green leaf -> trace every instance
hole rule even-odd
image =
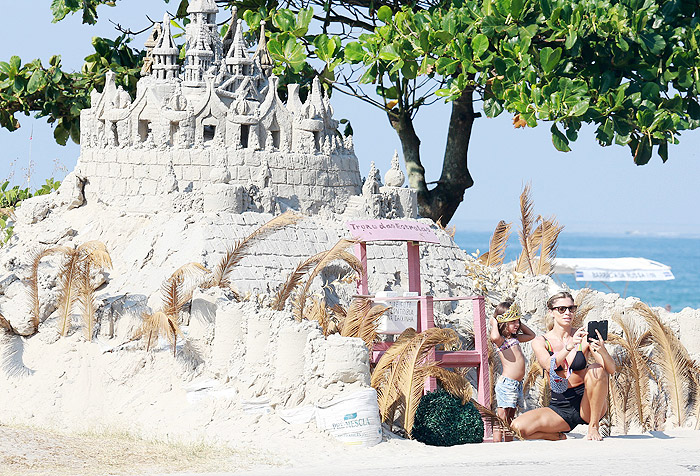
[[[296,24],[296,20],[294,15],[292,11],[287,9],[281,9],[272,17],[273,25],[283,32],[289,32],[293,30]]]
[[[580,101],[570,110],[570,114],[574,116],[580,116],[586,113],[589,107],[589,99],[585,99],[585,100]]]
[[[639,35],[639,37],[642,41],[642,45],[646,47],[652,54],[658,54],[662,52],[665,47],[666,43],[663,37],[657,34],[650,32],[644,32]]]
[[[346,45],[344,52],[344,57],[351,62],[354,63],[362,61],[365,55],[365,52],[362,46],[359,42],[351,42]]]
[[[490,98],[484,101],[483,109],[486,116],[491,118],[496,117],[502,113],[504,109],[502,105],[498,101],[493,98]]]
[[[395,49],[393,44],[388,44],[381,48],[379,54],[379,58],[386,61],[395,61],[400,59],[400,55]]]
[[[559,62],[562,52],[561,48],[553,49],[549,47],[544,47],[540,52],[540,62],[545,73],[548,74],[552,72],[556,67]]]
[[[668,141],[664,141],[659,144],[658,153],[659,157],[661,158],[664,163],[668,160]]]
[[[21,66],[21,58],[17,56],[12,56],[9,64],[12,70],[16,72],[18,72]]]
[[[418,74],[418,65],[415,61],[411,60],[410,61],[406,61],[401,69],[403,76],[407,79],[415,79]]]
[[[54,130],[54,138],[58,144],[62,145],[66,145],[68,138],[69,138],[70,132],[63,127],[64,126],[58,125]]]
[[[567,152],[571,150],[569,146],[569,141],[563,133],[557,128],[556,124],[553,124],[551,128],[552,138],[552,143],[556,149],[563,152]]]
[[[377,17],[378,19],[386,24],[390,23],[391,19],[392,19],[393,13],[390,7],[383,5],[377,12]]]
[[[43,70],[37,68],[32,75],[27,85],[27,93],[32,94],[41,89],[45,87],[47,83],[45,74]]]
[[[645,136],[640,140],[634,140],[630,143],[634,148],[634,161],[636,165],[644,165],[648,163],[651,158],[652,154],[652,148],[647,138]]]
[[[545,18],[549,18],[551,16],[552,10],[551,0],[539,0],[540,5],[542,13]]]
[[[565,42],[565,48],[568,50],[572,49],[578,39],[577,32],[575,31],[571,31],[567,34]]]
[[[478,34],[471,40],[471,45],[473,52],[474,58],[480,58],[487,50],[489,46],[489,41],[485,34]]]

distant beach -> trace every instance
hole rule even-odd
[[[617,294],[637,297],[651,306],[671,306],[672,312],[680,312],[684,307],[700,308],[700,237],[692,235],[639,232],[620,234],[571,233],[564,230],[560,236],[557,256],[564,258],[585,258],[644,257],[671,266],[675,279],[668,281],[644,282],[630,282],[625,292],[625,282],[607,283]],[[482,253],[488,249],[491,232],[462,232],[458,231],[455,236],[456,243],[470,254],[478,250]],[[516,260],[521,250],[517,232],[512,232],[506,251],[506,261]],[[575,281],[573,276],[555,275],[555,280],[566,284],[573,289],[584,287],[587,283]],[[591,282],[587,286],[605,292],[612,292],[603,283]]]

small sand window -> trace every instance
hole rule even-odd
[[[139,120],[138,126],[138,130],[139,136],[141,142],[145,142],[148,138],[148,137],[151,132],[151,122],[147,120]]]
[[[216,130],[216,126],[212,125],[204,125],[203,128],[203,138],[204,142],[210,141],[214,139]]]
[[[241,125],[240,144],[242,148],[248,148],[250,130],[250,126],[248,125]]]

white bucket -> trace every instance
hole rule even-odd
[[[348,445],[370,447],[382,441],[382,432],[376,390],[370,387],[347,395],[341,396],[326,404],[317,406],[316,419],[317,427],[327,431],[340,441]]]

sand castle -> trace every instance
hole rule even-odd
[[[34,249],[77,245],[93,240],[104,242],[112,258],[112,268],[93,277],[97,291],[95,339],[91,342],[82,337],[77,314],[66,338],[60,336],[56,326],[61,258],[57,253],[39,263],[39,330],[28,339],[2,334],[0,344],[0,365],[5,374],[0,387],[9,400],[19,404],[0,410],[0,420],[69,428],[122,427],[149,436],[205,437],[254,442],[257,428],[273,429],[279,439],[294,439],[300,430],[281,421],[274,411],[322,403],[339,395],[369,386],[368,351],[359,340],[323,335],[313,322],[295,322],[290,310],[272,311],[265,302],[302,260],[332,247],[339,239],[352,237],[346,222],[359,218],[396,218],[416,220],[433,228],[440,242],[421,246],[422,292],[446,296],[485,293],[492,302],[515,296],[528,319],[541,323],[547,298],[556,285],[549,277],[515,277],[508,270],[490,271],[488,290],[464,265],[475,261],[429,220],[417,218],[416,193],[405,187],[397,155],[383,180],[373,163],[363,183],[350,137],[341,136],[328,98],[316,79],[305,102],[300,101],[297,86],[290,86],[286,103],[280,100],[262,25],[259,45],[251,55],[243,38],[241,21],[233,21],[223,41],[215,32],[217,6],[210,0],[190,1],[185,66],[180,69],[167,15],[146,44],[150,49],[135,99],[116,86],[112,74],[107,76],[104,91],[92,93],[92,107],[81,113],[81,153],[76,169],[65,179],[57,193],[26,200],[16,212],[15,235],[0,252],[0,312],[19,334],[31,334],[29,302],[25,298]],[[162,306],[161,284],[184,263],[197,262],[212,270],[231,246],[279,213],[292,209],[305,217],[255,244],[231,273],[235,290],[250,299],[240,303],[226,289],[197,290],[182,315],[187,330],[174,358],[165,344],[154,353],[131,341],[145,314]],[[390,242],[370,247],[369,286],[372,291],[407,291],[404,246]],[[349,269],[339,265],[326,268],[316,279],[315,291],[330,303],[349,300],[355,288],[336,285]],[[436,305],[437,322],[457,329],[468,343],[472,310],[463,304]],[[604,317],[634,302],[595,292],[596,307],[590,317]]]

